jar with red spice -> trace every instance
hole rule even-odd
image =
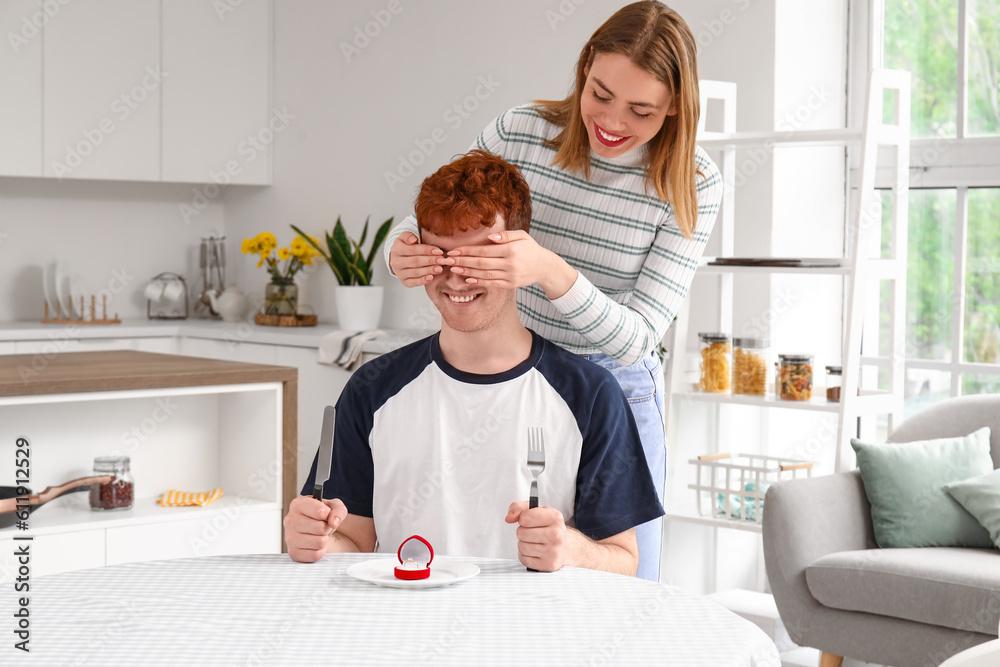
[[[90,503],[91,509],[96,511],[111,510],[123,510],[132,508],[134,501],[134,483],[130,471],[130,458],[126,456],[106,456],[94,458],[94,475],[111,476],[111,480],[107,483],[90,485]]]

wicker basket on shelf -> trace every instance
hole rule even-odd
[[[696,467],[696,481],[688,486],[697,492],[697,511],[700,516],[711,516],[736,522],[762,523],[764,497],[769,486],[779,481],[796,478],[800,475],[811,477],[813,463],[809,461],[753,454],[739,454],[734,458],[728,453],[703,455],[688,461]]]

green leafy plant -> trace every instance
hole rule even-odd
[[[384,242],[393,221],[392,216],[380,226],[373,236],[371,246],[366,255],[363,249],[368,233],[368,223],[370,218],[366,219],[360,240],[356,242],[348,236],[339,215],[331,235],[328,231],[325,235],[327,248],[322,248],[318,242],[295,226],[291,225],[292,229],[321,255],[328,263],[340,285],[371,285],[373,266],[377,253]]]

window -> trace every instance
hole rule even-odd
[[[873,66],[909,70],[912,75],[911,125],[912,131],[908,228],[905,411],[907,415],[941,398],[974,393],[1000,393],[1000,4],[994,0],[870,0],[883,3],[872,11],[873,44],[882,43],[881,54],[873,54]],[[879,360],[884,368],[889,354],[885,337],[879,346]],[[883,289],[880,299],[884,318],[889,290]]]

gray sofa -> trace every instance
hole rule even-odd
[[[767,574],[778,610],[791,638],[797,643],[824,651],[823,665],[839,665],[838,655],[896,667],[922,667],[936,665],[963,649],[996,638],[1000,612],[1000,551],[993,549],[935,548],[907,549],[878,549],[874,538],[870,507],[859,471],[777,483],[767,490],[763,520],[763,544]],[[1000,468],[1000,394],[949,399],[927,408],[904,422],[888,440],[899,443],[967,434],[984,426],[991,426],[991,453],[995,468]]]

